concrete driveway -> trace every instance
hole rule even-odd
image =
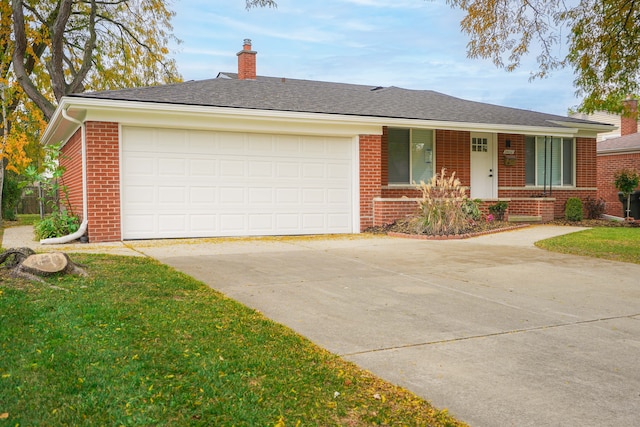
[[[383,237],[328,238],[232,241],[194,244],[130,242],[128,246],[201,280],[222,293],[260,311],[273,320],[286,325],[325,348],[394,383],[404,386],[473,426],[640,426],[640,266],[546,252],[532,246],[535,240],[576,230],[560,227],[540,226],[460,241],[423,241]]]

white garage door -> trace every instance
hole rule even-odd
[[[122,215],[123,239],[228,236],[348,233],[353,232],[353,163],[354,141],[350,138],[302,136],[122,127]]]

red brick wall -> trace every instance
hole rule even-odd
[[[547,192],[547,198],[552,198],[555,200],[554,205],[554,213],[553,217],[558,218],[564,217],[564,209],[567,199],[571,197],[579,197],[584,203],[587,197],[595,198],[597,192],[595,188],[581,188],[563,189],[554,187],[549,195]],[[501,189],[499,192],[499,198],[522,199],[536,200],[541,190],[523,189]],[[510,208],[511,213],[515,215],[537,215],[534,213],[527,213],[519,209],[515,210]]]
[[[392,223],[396,220],[410,216],[416,213],[418,208],[417,201],[414,199],[405,198],[401,199],[378,198],[374,200],[374,220],[372,225],[377,226],[381,226]]]
[[[454,172],[456,172],[456,176],[460,181],[463,186],[470,186],[470,179],[471,175],[470,168],[470,132],[466,131],[436,130],[436,168],[435,172],[439,173],[443,167],[446,168],[446,173],[448,177]]]
[[[89,223],[88,232],[89,242],[121,241],[120,175],[119,166],[119,130],[118,123],[110,122],[86,122],[87,176],[88,217]]]
[[[498,187],[525,187],[525,136],[516,134],[498,134],[497,156],[498,182]],[[514,154],[516,158],[515,165],[507,166],[504,163],[504,150],[515,150]],[[506,140],[510,140],[510,146],[506,147]]]
[[[69,200],[65,200],[65,194],[61,191],[59,195],[61,203],[76,215],[82,219],[83,211],[82,186],[82,160],[81,129],[78,129],[62,148],[59,162],[65,171],[62,178],[62,185],[66,186]]]
[[[387,163],[383,162],[382,147],[383,135],[359,135],[360,184],[360,229],[363,230],[373,225],[374,215],[374,210],[373,199],[381,195],[382,179],[382,165]]]
[[[615,173],[620,170],[626,168],[640,170],[640,151],[633,153],[607,154],[608,155],[600,154],[597,158],[597,176],[598,188],[597,195],[605,200],[606,204],[606,214],[620,217],[624,217],[624,208],[618,198],[618,191],[614,186]]]
[[[596,188],[597,184],[597,158],[596,154],[597,144],[595,139],[589,138],[576,138],[576,187],[587,187]]]

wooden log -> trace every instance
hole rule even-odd
[[[86,272],[71,261],[67,254],[58,252],[35,254],[26,258],[17,268],[20,271],[28,274],[40,276],[49,276],[58,273],[63,273],[79,275],[86,275]]]

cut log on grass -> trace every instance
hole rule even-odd
[[[24,260],[18,268],[22,271],[40,276],[49,276],[58,273],[63,273],[81,275],[86,275],[86,272],[71,261],[69,257],[65,253],[58,252],[35,254],[28,257]]]
[[[11,276],[44,282],[40,277],[45,277],[57,274],[68,274],[86,276],[86,271],[72,261],[67,254],[60,252],[37,254],[29,248],[11,248],[0,255],[0,264],[5,263],[3,267],[8,270]]]

